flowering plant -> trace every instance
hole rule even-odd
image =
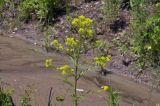
[[[56,68],[66,79],[69,84],[71,84],[72,83],[68,81],[68,78],[72,77],[74,79],[73,88],[74,91],[72,95],[74,100],[75,106],[78,106],[78,101],[80,97],[79,95],[78,97],[77,91],[79,91],[77,88],[78,80],[85,74],[83,73],[87,71],[86,70],[80,69],[80,60],[83,54],[87,53],[90,50],[96,47],[100,47],[91,45],[95,43],[93,39],[94,39],[93,22],[93,20],[89,18],[87,18],[83,16],[79,16],[79,17],[73,19],[71,23],[72,28],[73,28],[75,33],[72,34],[67,37],[65,37],[62,43],[57,40],[58,39],[53,39],[52,43],[51,41],[51,46],[61,51],[67,55],[68,56],[69,56],[73,63],[72,66],[68,65],[64,65],[57,68]],[[97,57],[95,58],[97,65],[103,66],[110,60],[110,56],[103,56],[101,57]],[[46,60],[46,67],[50,67],[52,61],[50,60]]]

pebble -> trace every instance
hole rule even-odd
[[[11,35],[8,36],[11,38],[13,38],[13,36]]]
[[[35,45],[37,45],[36,41],[34,44]]]
[[[17,26],[15,29],[14,27],[14,31],[17,31],[18,30]]]
[[[80,92],[84,92],[84,89],[75,89]]]

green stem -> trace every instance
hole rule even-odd
[[[99,66],[101,67],[101,71],[103,74],[104,70],[103,66]]]
[[[75,69],[75,78],[74,76],[75,80],[74,78],[75,84],[74,83],[75,87],[74,85],[74,90],[75,102],[75,106],[78,106],[77,91],[77,86],[78,78],[77,80],[78,72],[78,59],[76,60]]]
[[[70,16],[70,8],[71,6],[70,5],[71,1],[69,0],[67,0],[66,6],[66,10],[67,16]]]

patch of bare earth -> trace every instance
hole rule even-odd
[[[45,53],[43,48],[44,42],[43,35],[34,23],[24,24],[21,29],[15,30],[9,37],[4,35],[0,35],[0,78],[10,86],[16,90],[13,96],[15,104],[19,105],[19,100],[26,85],[32,85],[34,92],[32,95],[32,105],[41,106],[45,106],[47,105],[50,88],[53,87],[52,97],[52,103],[55,103],[55,96],[66,94],[64,103],[62,103],[62,106],[72,106],[72,100],[69,93],[71,87],[65,83],[58,72],[45,69],[43,63],[46,58],[53,58],[55,66],[56,65],[64,64],[68,62],[68,60],[65,56],[55,53]],[[109,64],[108,70],[112,71],[112,74],[105,76],[100,76],[95,72],[90,72],[79,81],[79,88],[86,91],[91,90],[93,94],[88,95],[88,96],[80,101],[80,106],[105,106],[106,101],[104,99],[104,93],[97,93],[97,90],[103,85],[108,85],[111,81],[113,88],[119,91],[122,97],[121,99],[120,106],[154,106],[160,102],[160,94],[159,90],[154,89],[151,94],[148,86],[143,85],[149,83],[150,76],[144,75],[138,79],[135,76],[135,72],[130,70],[133,66],[124,66],[122,63],[123,57],[119,55],[113,46],[112,50],[110,51],[112,55],[112,60]],[[118,29],[118,32],[109,32],[105,30],[101,22],[103,18],[100,10],[101,4],[100,0],[88,3],[82,3],[78,9],[70,14],[73,18],[75,14],[80,15],[84,15],[91,18],[97,22],[98,24],[96,29],[96,33],[99,38],[108,40],[109,41],[116,37],[120,36],[120,35],[124,30],[128,30],[127,26],[123,29]],[[60,36],[62,37],[69,34],[70,27],[66,20],[66,15],[58,17],[59,22],[54,24],[55,30],[54,36]],[[128,21],[129,11],[123,10],[120,17]],[[136,80],[141,83],[134,82]]]

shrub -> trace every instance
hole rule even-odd
[[[61,10],[64,5],[65,4],[63,0],[59,1],[61,0],[23,0],[23,2],[21,4],[19,10],[20,8],[20,17],[23,19],[31,19],[33,13],[34,14],[35,14],[40,21],[45,20],[47,21],[50,20],[55,17],[56,13],[60,8]]]
[[[11,96],[13,93],[13,89],[8,89],[4,90],[2,87],[2,83],[4,83],[0,81],[0,106],[12,106],[13,104],[13,102]]]
[[[104,22],[108,25],[110,24],[117,18],[120,7],[121,2],[119,1],[121,0],[102,0],[102,5],[103,3],[101,10],[101,11],[103,15]]]
[[[0,8],[2,8],[4,4],[4,2],[6,1],[2,0],[0,2]]]
[[[2,89],[0,89],[0,106],[12,106],[12,104],[10,100],[10,96],[12,96],[7,92]]]
[[[24,89],[24,94],[22,96],[20,101],[21,105],[22,106],[31,106],[30,101],[31,103],[31,95],[33,91],[30,86],[27,86],[25,90]]]
[[[131,0],[132,12],[133,19],[131,24],[133,29],[133,41],[132,46],[133,44],[133,50],[135,54],[137,54],[140,65],[140,66],[144,68],[147,65],[158,66],[160,61],[160,47],[159,49],[160,43],[160,20],[159,16],[160,16],[159,12],[156,10],[159,10],[159,7],[156,7],[158,8],[154,10],[156,11],[152,11],[153,13],[154,14],[150,15],[150,11],[145,8],[154,8],[152,7],[148,7],[151,6],[149,3],[145,2],[145,0],[141,0],[135,1],[137,0]]]

